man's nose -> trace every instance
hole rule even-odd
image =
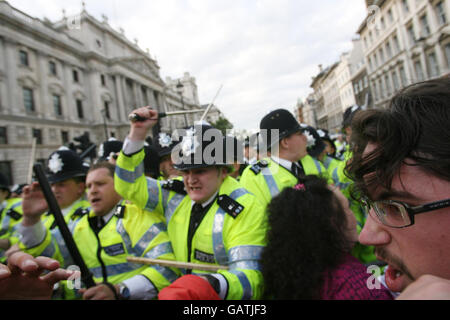
[[[359,243],[366,245],[375,246],[386,245],[391,241],[391,237],[388,231],[384,225],[377,221],[369,213],[366,220],[363,228],[360,233],[359,238]]]

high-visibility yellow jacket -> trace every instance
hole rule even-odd
[[[79,210],[90,208],[90,205],[88,201],[83,199],[79,199],[73,203],[68,211],[64,216],[66,223],[68,223],[72,220],[77,219],[79,218],[78,214],[82,211]],[[52,229],[56,227],[55,220],[53,214],[52,214],[48,212],[46,214],[42,216],[42,221],[44,225],[47,229]]]
[[[18,237],[15,232],[18,226],[22,219],[22,198],[12,198],[6,200],[0,204],[0,239],[8,239],[11,246],[19,241]],[[0,262],[5,262],[6,258],[4,255],[5,254],[5,250],[0,249]]]
[[[91,225],[96,219],[95,214],[91,211],[80,218],[69,221],[68,227],[86,265],[91,272],[96,283],[107,282],[117,284],[136,275],[143,275],[150,281],[158,291],[167,286],[179,276],[179,270],[165,267],[141,265],[127,262],[126,257],[130,256],[175,260],[171,244],[167,235],[165,222],[159,216],[147,211],[140,209],[134,205],[128,204],[116,207],[122,212],[117,211],[102,229],[97,234]],[[61,262],[61,266],[67,267],[74,264],[58,228],[51,231],[47,229],[44,241],[33,248],[21,248],[35,257],[39,255],[51,257]]]
[[[260,200],[265,208],[269,202],[285,188],[295,186],[298,180],[292,173],[274,161],[270,158],[266,158],[256,164],[256,165],[247,167],[243,173],[240,182],[243,186],[245,188],[256,196]],[[306,175],[316,175],[324,177],[330,183],[332,183],[328,176],[328,174],[323,165],[317,160],[306,154],[306,156],[300,160]]]
[[[185,193],[176,192],[165,188],[160,181],[144,177],[142,163],[145,153],[141,151],[131,156],[125,156],[122,151],[116,164],[115,185],[117,192],[140,207],[158,212],[165,217],[168,228],[168,233],[174,250],[175,256],[178,261],[230,266],[228,270],[221,270],[217,272],[225,278],[228,284],[228,291],[225,298],[233,300],[244,299],[258,299],[262,297],[263,289],[263,280],[259,262],[261,253],[266,243],[267,220],[262,207],[255,197],[242,187],[240,183],[228,176],[222,184],[215,199],[197,229],[189,245],[187,240],[188,234],[192,201]],[[230,197],[235,205],[231,211],[220,200],[230,201]],[[192,270],[192,274],[203,274],[208,273],[200,270]]]

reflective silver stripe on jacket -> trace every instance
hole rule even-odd
[[[278,187],[271,171],[267,166],[265,169],[264,167],[261,173],[263,174],[263,175],[270,192],[272,198],[279,194],[280,191]]]
[[[247,246],[240,246],[229,249],[228,255],[230,260],[229,265],[230,269],[238,269],[236,268],[244,269],[248,269],[261,270],[260,266],[259,261],[261,257],[261,254],[264,248],[263,246],[254,246],[251,245]]]
[[[243,291],[243,295],[242,300],[250,300],[253,294],[251,285],[247,277],[244,272],[237,270],[230,270],[230,274],[231,273],[235,274],[238,278],[242,286]]]
[[[134,171],[129,171],[120,167],[116,166],[115,171],[116,175],[122,180],[131,184],[135,182],[138,178],[144,175],[144,164],[140,163],[135,169]]]
[[[225,212],[220,206],[215,215],[213,225],[213,230],[212,235],[214,255],[216,260],[218,264],[222,265],[226,265],[229,261],[228,257],[223,241],[223,229],[225,216]],[[229,196],[234,200],[235,200],[249,192],[245,189],[241,188],[233,191]]]

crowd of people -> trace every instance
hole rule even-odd
[[[443,78],[414,84],[397,93],[387,109],[348,108],[344,114],[341,133],[336,139],[326,130],[299,123],[287,109],[276,109],[260,120],[259,139],[248,139],[242,143],[206,123],[198,123],[171,135],[162,133],[149,144],[147,135],[158,122],[158,113],[150,107],[142,107],[132,111],[140,121],[130,121],[130,132],[123,142],[111,138],[100,146],[98,159],[88,166],[76,152],[62,147],[48,157],[47,177],[68,228],[89,271],[94,285],[82,281],[79,287],[72,285],[81,275],[70,268],[75,262],[37,181],[11,190],[5,177],[0,174],[0,259],[0,298],[4,299],[235,300],[286,299],[361,300],[422,299],[450,299],[450,225],[450,78]],[[130,257],[152,260],[152,264],[131,262]],[[206,271],[205,266],[215,266],[214,271]],[[370,271],[379,270],[378,278]]]

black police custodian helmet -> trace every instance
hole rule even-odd
[[[273,111],[268,114],[261,120],[260,125],[262,140],[265,146],[265,138],[268,145],[267,147],[272,147],[276,143],[280,141],[284,138],[290,135],[299,131],[303,131],[303,129],[299,123],[295,118],[292,113],[285,109],[278,109]],[[275,129],[279,130],[279,134],[277,142],[272,140],[271,130]]]
[[[160,132],[154,144],[156,148],[159,157],[162,158],[168,155],[170,155],[173,149],[179,142],[178,140],[174,139],[172,139],[171,135],[168,134],[163,132]]]
[[[51,154],[48,160],[48,177],[49,183],[55,183],[63,181],[71,178],[80,177],[86,177],[89,167],[81,158],[78,154],[71,150],[57,150]]]
[[[307,138],[307,151],[309,155],[313,157],[317,157],[325,149],[325,145],[316,129],[310,126],[306,126],[305,125],[303,133]]]
[[[151,145],[145,145],[144,148],[145,155],[144,160],[144,170],[146,175],[148,175],[153,178],[156,179],[158,178],[160,174],[159,169],[160,158],[157,151],[156,147]]]
[[[221,131],[209,125],[202,124],[200,125],[196,125],[184,131],[182,136],[180,136],[180,143],[175,146],[172,153],[172,160],[174,164],[174,168],[181,171],[203,168],[213,166],[226,166],[228,170],[232,170],[232,163],[227,161],[226,160],[226,145],[224,137]]]
[[[123,142],[118,140],[114,138],[110,138],[109,140],[102,143],[99,148],[98,157],[99,157],[98,161],[108,161],[111,154],[119,153],[122,150]]]

